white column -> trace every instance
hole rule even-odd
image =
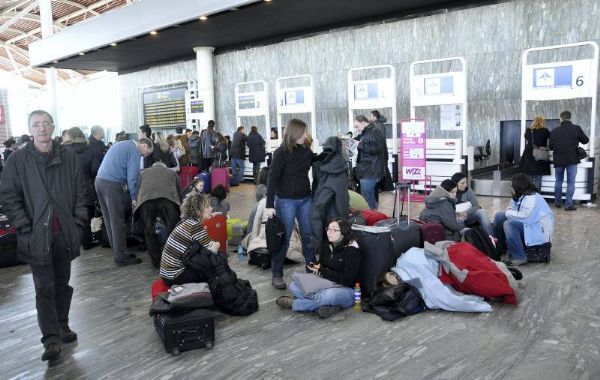
[[[56,69],[52,68],[45,69],[46,85],[46,110],[53,116],[55,123],[58,123],[57,87],[57,78]],[[53,19],[51,5],[51,0],[39,0],[40,18],[41,24],[42,38],[46,38],[53,35]],[[55,129],[55,134],[60,134],[60,126]]]
[[[201,120],[201,128],[205,128],[208,120],[215,120],[215,114],[214,88],[213,75],[213,55],[214,47],[195,47],[194,52],[196,53],[197,73],[197,85],[199,98],[204,100],[204,114],[205,120]]]

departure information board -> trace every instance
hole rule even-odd
[[[142,97],[143,99],[144,123],[148,124],[153,128],[167,128],[186,127],[185,93],[188,86],[175,87],[149,90],[143,92]]]

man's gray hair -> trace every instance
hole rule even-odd
[[[35,110],[31,112],[28,117],[28,126],[30,126],[32,117],[35,115],[44,115],[48,116],[49,119],[52,124],[54,123],[53,118],[50,113],[44,110]]]
[[[143,144],[147,146],[152,152],[153,148],[153,144],[152,141],[148,138],[147,138],[143,137],[145,138],[141,138],[138,140],[138,144]]]
[[[93,136],[99,134],[97,133],[102,133],[100,134],[104,135],[104,130],[101,126],[97,125],[95,125],[91,127],[91,135]]]

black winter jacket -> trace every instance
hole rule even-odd
[[[159,161],[165,164],[167,168],[172,168],[177,167],[178,164],[177,160],[169,148],[167,151],[162,151],[158,145],[156,145],[153,150],[152,154],[150,156],[144,157],[144,169],[151,168],[154,163]]]
[[[105,154],[108,149],[103,141],[95,139],[92,135],[88,139],[88,145],[100,163],[101,163],[103,158]]]
[[[259,309],[257,293],[252,288],[249,281],[238,279],[236,274],[229,266],[226,257],[220,253],[215,254],[203,247],[197,254],[194,254],[189,265],[202,279],[208,283],[215,306],[222,312],[232,315],[237,315],[244,316],[249,315]]]
[[[322,244],[320,255],[320,272],[323,277],[329,280],[348,287],[353,288],[360,277],[360,270],[361,254],[360,249],[352,245],[342,246],[334,246],[327,242]]]
[[[527,128],[524,136],[526,145],[520,161],[520,166],[524,173],[531,175],[550,175],[550,161],[536,161],[533,156],[533,145],[540,147],[547,147],[550,134],[549,130],[547,128],[534,130]]]
[[[100,165],[98,155],[90,148],[85,140],[81,142],[73,140],[62,146],[68,150],[70,150],[75,153],[81,168],[82,180],[84,181],[87,193],[87,205],[92,207],[97,199],[94,185],[94,181]]]
[[[562,167],[581,163],[577,154],[577,148],[580,143],[585,144],[589,143],[589,139],[582,130],[580,126],[572,124],[570,121],[562,121],[559,127],[554,128],[551,133],[549,147],[553,152],[553,163],[555,167]]]
[[[245,160],[246,156],[246,145],[247,137],[244,133],[240,131],[236,131],[233,136],[232,144],[231,149],[231,159],[238,159]]]
[[[291,152],[287,152],[281,146],[275,150],[270,168],[267,189],[267,197],[266,208],[273,208],[275,195],[281,198],[288,199],[302,199],[312,194],[308,173],[311,167],[313,160],[313,153],[310,148],[303,146],[295,146]]]
[[[265,145],[266,143],[262,136],[257,132],[251,131],[247,137],[247,143],[249,151],[249,161],[252,163],[260,163],[265,162],[265,158],[266,154]]]
[[[53,213],[58,217],[67,246],[67,257],[71,260],[80,255],[81,237],[81,229],[87,222],[86,192],[80,166],[74,153],[63,148],[55,141],[51,161],[46,164],[42,155],[35,150],[32,143],[28,143],[25,148],[13,153],[6,163],[0,186],[0,199],[3,209],[11,224],[20,232],[30,228],[30,232],[17,234],[18,258],[27,263],[34,265],[48,265],[51,261],[51,221]],[[46,192],[44,183],[47,184],[51,197]]]
[[[377,120],[373,122],[373,124],[378,131],[379,131],[383,138],[383,140],[385,144],[385,156],[384,158],[386,163],[387,163],[389,156],[389,155],[387,147],[387,134],[385,124],[389,120],[383,116],[379,116],[381,117]]]
[[[379,179],[383,177],[384,172],[385,158],[387,154],[385,140],[379,131],[375,128],[373,124],[370,124],[363,130],[361,139],[358,145],[358,153],[355,173],[356,179],[369,178],[374,178]]]
[[[319,247],[324,237],[324,232],[327,221],[335,217],[340,217],[347,218],[349,206],[349,195],[347,190],[348,178],[348,166],[342,154],[342,143],[340,139],[336,137],[329,137],[325,142],[323,146],[323,153],[319,156],[323,161],[317,162],[313,165],[313,171],[318,177],[313,183],[313,187],[318,184],[314,193],[311,216],[311,223],[314,247]]]

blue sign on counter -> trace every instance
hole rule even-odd
[[[564,66],[534,69],[533,82],[533,88],[549,88],[572,87],[573,66],[569,65],[568,66]]]

